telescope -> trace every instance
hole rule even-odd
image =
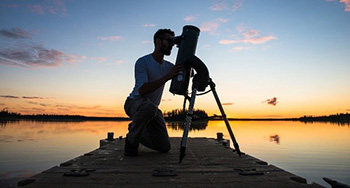
[[[175,95],[183,95],[185,99],[184,100],[184,110],[186,105],[186,100],[190,101],[186,118],[186,122],[183,135],[181,142],[180,153],[180,164],[185,156],[188,133],[191,124],[193,113],[193,109],[196,96],[205,94],[212,91],[215,99],[222,115],[231,138],[236,151],[241,157],[241,153],[238,145],[228,121],[225,113],[218,96],[215,88],[215,84],[209,76],[209,72],[206,66],[199,58],[195,56],[196,46],[197,48],[198,38],[200,33],[200,29],[191,25],[187,25],[183,27],[182,35],[174,37],[174,44],[179,48],[176,60],[175,65],[183,65],[185,69],[172,79],[171,84],[169,91]],[[189,81],[193,75],[192,84],[192,88],[191,97],[188,96],[188,91]],[[210,86],[210,90],[205,92],[207,86]],[[204,93],[197,94],[198,91]]]
[[[209,82],[209,73],[207,68],[203,62],[198,58],[195,55],[196,48],[200,31],[197,27],[189,25],[183,27],[183,31],[181,35],[174,37],[174,43],[179,48],[176,60],[176,65],[180,64],[184,66],[184,71],[180,72],[180,73],[177,77],[173,78],[171,83],[170,90],[171,93],[186,96],[187,94],[190,77],[194,71],[191,69],[195,69],[197,73],[196,78],[195,86],[192,87],[197,87],[197,91],[204,91],[207,86],[208,86]]]

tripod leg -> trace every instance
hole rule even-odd
[[[223,118],[224,118],[225,124],[227,128],[229,133],[235,149],[236,150],[238,155],[241,156],[241,154],[238,143],[237,142],[234,135],[227,118],[225,113],[218,96],[215,88],[215,84],[213,83],[211,79],[210,80],[210,86],[213,93],[215,99],[219,108]]]
[[[180,152],[179,162],[181,163],[186,154],[185,155],[187,141],[189,129],[190,129],[191,121],[192,121],[193,111],[194,104],[197,90],[193,88],[191,98],[187,115],[186,116],[186,125],[185,125],[182,139],[181,143]]]

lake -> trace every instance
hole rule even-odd
[[[322,122],[307,123],[292,121],[229,121],[240,146],[241,151],[307,179],[308,183],[315,182],[324,186],[331,187],[321,179],[327,177],[346,184],[350,185],[350,124],[320,123]],[[115,137],[126,136],[128,121],[100,121],[66,122],[20,121],[1,122],[0,133],[0,181],[4,182],[21,178],[26,178],[83,154],[98,148],[100,139],[105,139],[108,132],[114,132]],[[215,138],[217,132],[223,132],[225,140],[230,138],[225,125],[223,121],[210,121],[206,123],[195,123],[188,137],[208,137]],[[170,137],[182,137],[183,130],[179,124],[175,123],[167,123],[168,130]]]

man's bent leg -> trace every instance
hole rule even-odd
[[[139,98],[131,104],[133,109],[137,109],[134,114],[130,114],[132,118],[133,119],[130,127],[129,128],[129,132],[127,136],[127,138],[130,144],[136,146],[139,144],[145,128],[155,117],[158,109],[153,103],[147,100],[140,98]]]
[[[157,109],[156,115],[152,121],[145,128],[143,136],[141,140],[141,143],[147,147],[162,152],[167,152],[169,151],[171,147],[169,138],[165,123],[165,121],[162,113],[161,110]]]

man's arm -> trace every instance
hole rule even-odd
[[[168,74],[161,78],[157,80],[152,82],[148,82],[144,84],[140,87],[138,91],[141,96],[144,96],[156,90],[164,84],[169,80],[173,78],[173,77],[178,75],[181,70],[183,70],[183,66],[181,65],[175,65],[169,72]]]

